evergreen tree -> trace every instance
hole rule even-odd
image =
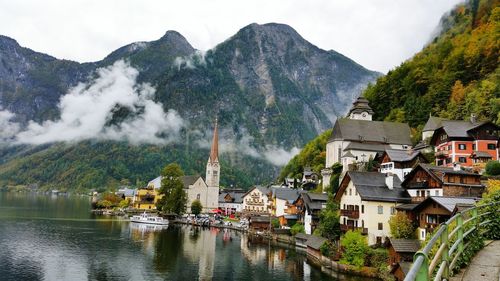
[[[174,213],[180,215],[184,213],[186,209],[187,198],[181,178],[184,174],[184,173],[178,164],[172,163],[164,167],[161,174],[162,178],[161,184],[160,193],[164,195],[162,199],[158,203],[158,208],[164,212],[169,213]]]

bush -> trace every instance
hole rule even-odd
[[[486,165],[485,170],[486,174],[494,176],[496,175],[500,175],[500,162],[496,161],[489,161]]]
[[[405,214],[401,212],[397,212],[396,214],[390,217],[389,222],[390,229],[392,237],[398,239],[411,239],[415,237],[415,229],[411,221]]]
[[[305,233],[305,230],[304,225],[297,223],[291,227],[290,231],[292,235],[295,235],[299,233]]]
[[[326,257],[330,257],[330,258],[334,257],[338,250],[336,245],[330,241],[327,241],[321,245],[320,250],[321,254]]]
[[[360,267],[364,265],[366,256],[369,248],[367,244],[366,239],[359,231],[348,231],[341,239],[341,245],[343,248],[343,253],[340,262],[344,264],[352,265],[356,267]]]
[[[388,263],[389,257],[387,249],[382,248],[378,248],[374,249],[370,248],[367,254],[366,265],[367,266],[378,268],[385,267],[389,264]]]
[[[274,217],[271,221],[272,227],[275,228],[279,228],[280,226],[280,224],[279,219],[275,218]]]

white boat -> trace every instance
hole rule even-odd
[[[166,219],[164,219],[161,217],[150,215],[144,212],[143,214],[132,216],[130,219],[131,222],[140,223],[150,224],[159,225],[168,225],[169,223],[170,222]]]

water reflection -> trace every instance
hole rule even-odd
[[[332,280],[328,276],[322,273],[316,268],[309,266],[304,255],[285,247],[275,247],[269,244],[252,241],[247,235],[231,230],[174,225],[166,226],[150,225],[110,220],[93,220],[89,210],[88,198],[72,197],[59,197],[12,194],[0,192],[0,263],[0,280],[272,280]]]

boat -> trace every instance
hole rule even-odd
[[[164,219],[161,217],[151,215],[144,212],[143,214],[137,215],[132,216],[130,219],[131,222],[140,223],[150,224],[159,225],[168,225],[169,223],[170,222],[166,219]]]

